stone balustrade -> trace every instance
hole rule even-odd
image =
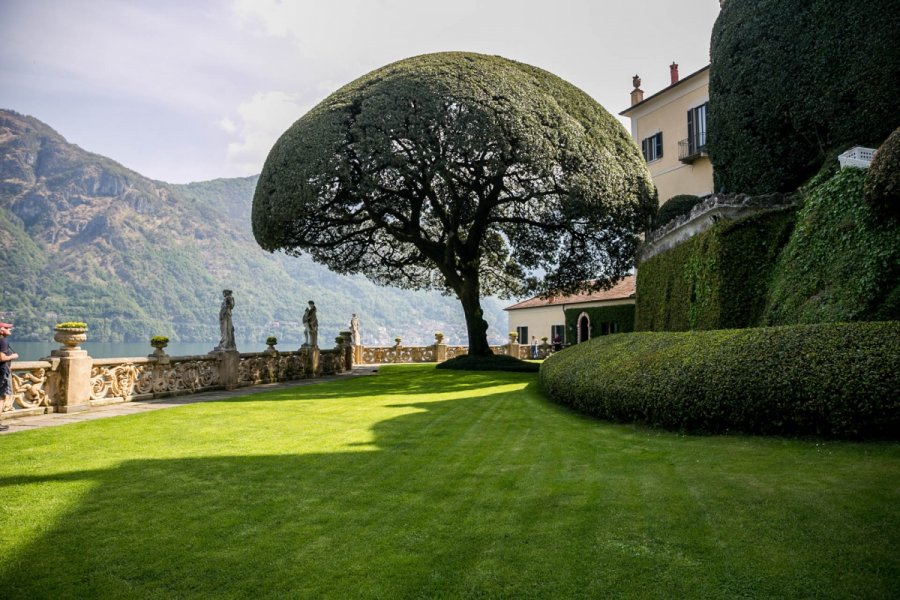
[[[0,407],[0,418],[14,418],[51,412],[74,412],[116,403],[289,381],[349,371],[354,364],[435,363],[467,354],[468,347],[446,345],[441,341],[430,346],[403,346],[399,342],[393,346],[377,347],[351,346],[349,336],[342,333],[334,349],[302,348],[298,351],[280,352],[271,347],[260,353],[239,353],[235,351],[221,351],[203,355],[171,357],[160,348],[147,357],[93,359],[82,349],[63,348],[44,360],[11,363],[13,392]],[[516,343],[490,346],[494,354],[511,355],[523,359],[531,358],[531,347]],[[539,347],[538,359],[552,355],[552,347],[545,344]]]

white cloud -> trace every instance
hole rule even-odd
[[[233,120],[225,116],[219,123],[220,128],[224,131],[229,134],[233,134],[237,132],[237,127]]]
[[[253,174],[259,172],[271,148],[280,135],[313,106],[301,102],[299,96],[279,91],[254,94],[250,100],[240,104],[237,109],[240,125],[236,125],[233,120],[227,117],[219,124],[229,123],[233,129],[228,133],[237,134],[238,139],[229,143],[227,150],[227,160],[229,164],[245,174]]]

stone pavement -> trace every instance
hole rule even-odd
[[[355,367],[349,372],[341,374],[281,383],[262,384],[228,391],[224,390],[113,404],[75,413],[54,413],[3,420],[4,424],[9,425],[9,430],[0,432],[0,436],[33,429],[56,426],[168,408],[201,402],[215,401],[265,392],[376,374],[380,365],[361,365]]]

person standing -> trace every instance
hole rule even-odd
[[[531,359],[538,359],[538,344],[536,336],[532,336],[531,343]]]
[[[0,408],[6,407],[8,398],[13,394],[12,385],[11,362],[20,357],[10,347],[6,338],[10,335],[13,325],[9,323],[0,323]],[[0,431],[5,431],[9,429],[8,425],[0,423]]]

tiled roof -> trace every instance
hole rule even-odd
[[[635,297],[635,275],[630,275],[625,277],[609,290],[605,290],[567,295],[558,295],[547,297],[534,297],[505,308],[504,310],[513,310],[558,305],[630,299]]]

